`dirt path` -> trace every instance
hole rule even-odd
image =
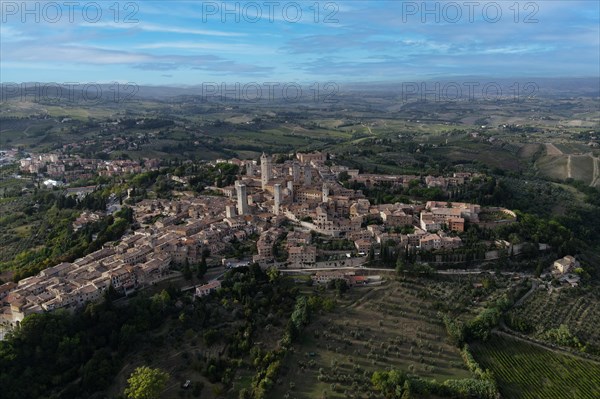
[[[369,132],[370,135],[373,135],[373,133],[370,127],[371,126],[367,126],[369,125],[361,122],[361,124],[362,126],[367,128]]]
[[[525,294],[515,303],[513,307],[521,306],[526,299],[534,293],[537,289],[539,285],[538,281],[537,280],[533,280],[532,283],[532,285],[529,291]]]
[[[389,288],[390,287],[386,284],[387,285],[383,285],[376,287],[378,288],[372,288],[367,292],[363,295],[355,300],[351,303],[346,306],[348,308],[359,308],[365,305],[365,300],[371,297],[376,295],[382,290]]]
[[[567,162],[567,178],[572,178],[572,169],[571,164],[572,166],[572,160],[571,155],[568,155]]]
[[[589,186],[596,187],[600,186],[600,158],[596,158],[592,156],[593,168],[593,175],[592,180]]]

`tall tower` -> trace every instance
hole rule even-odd
[[[296,183],[299,181],[300,177],[300,165],[296,162],[294,161],[292,165],[292,174],[293,182]]]
[[[249,176],[254,176],[254,165],[251,160],[246,163],[246,175]]]
[[[280,206],[282,197],[281,184],[275,184],[274,187],[274,208],[273,212],[275,215],[279,215],[280,210]]]
[[[304,185],[306,186],[310,186],[312,183],[312,171],[310,165],[306,165],[304,168]]]
[[[327,203],[328,201],[329,192],[329,188],[326,183],[323,183],[322,190],[322,201],[323,203]]]
[[[236,207],[235,207],[231,205],[227,205],[226,208],[226,216],[227,218],[231,218],[235,216],[236,216]]]
[[[294,200],[294,192],[293,181],[288,181],[287,184],[287,188],[289,192],[289,196],[290,196],[292,203]]]
[[[247,196],[246,185],[240,182],[241,181],[236,181],[235,185],[236,189],[237,197],[237,209],[239,215],[245,215],[249,213],[248,203]]]
[[[272,178],[272,167],[271,158],[269,157],[263,152],[263,153],[261,157],[261,177],[262,189],[264,190],[268,184],[268,183]]]

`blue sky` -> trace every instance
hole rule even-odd
[[[402,81],[460,76],[511,77],[591,77],[600,75],[600,1],[478,1],[471,7],[464,1],[296,1],[215,2],[146,0],[140,1],[78,1],[79,5],[71,9],[62,1],[0,1],[2,22],[0,26],[0,81],[5,82],[41,81],[48,82],[130,82],[159,85],[195,85],[207,82],[342,82]]]

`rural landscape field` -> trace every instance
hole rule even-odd
[[[450,2],[446,1],[184,1],[69,2],[0,0],[0,399],[598,399],[600,391],[600,3],[586,0]]]
[[[216,247],[206,238],[198,247],[203,256],[183,262],[173,260],[158,282],[133,295],[115,288],[110,304],[91,304],[70,314],[50,313],[34,314],[16,330],[5,322],[2,335],[14,341],[4,352],[20,361],[3,372],[13,397],[36,397],[49,388],[59,396],[120,397],[141,364],[168,374],[161,397],[302,398],[385,398],[395,395],[385,391],[398,384],[397,395],[411,397],[594,398],[599,393],[598,276],[598,163],[596,99],[583,97],[577,102],[579,123],[571,124],[552,95],[529,100],[548,113],[537,121],[515,104],[476,102],[441,107],[439,103],[417,102],[395,110],[361,111],[351,96],[327,110],[308,106],[301,112],[283,104],[275,109],[242,103],[234,108],[214,101],[185,110],[185,97],[164,100],[148,99],[128,103],[126,112],[109,104],[91,107],[53,100],[54,105],[9,99],[2,104],[2,144],[8,161],[2,167],[1,264],[4,283],[24,281],[61,262],[70,262],[126,238],[139,229],[158,229],[169,208],[144,216],[144,204],[215,197],[229,202],[225,189],[253,169],[242,160],[260,159],[255,168],[261,169],[265,152],[272,155],[273,173],[278,173],[304,154],[327,154],[324,166],[335,173],[328,185],[330,196],[350,189],[367,199],[377,214],[363,216],[362,227],[371,236],[370,253],[361,252],[355,233],[332,237],[317,226],[306,241],[316,248],[316,262],[335,266],[321,270],[292,259],[292,237],[303,233],[315,215],[275,221]],[[460,248],[424,250],[423,241],[411,244],[424,226],[414,209],[430,200],[449,200],[453,203],[476,203],[488,209],[458,233],[443,225],[443,229],[462,242]],[[19,385],[32,361],[42,368],[51,352],[82,341],[87,348],[29,388]],[[100,159],[98,164],[141,165],[142,174],[77,171],[79,159]],[[396,202],[415,213],[404,227],[389,227],[378,210]],[[58,154],[59,176],[51,159],[36,173],[23,170],[34,154]],[[554,260],[573,253],[578,263],[569,274],[556,274]],[[407,176],[407,184],[371,184],[360,176]],[[221,288],[208,297],[193,299],[195,290],[218,281]],[[262,237],[274,237],[271,260],[263,260]],[[25,348],[58,328],[35,355]],[[494,115],[494,121],[469,118],[467,109]],[[452,175],[474,176],[456,185],[443,180]],[[510,209],[517,218],[502,227],[506,214],[493,209]],[[79,220],[92,212],[99,217],[81,229]],[[345,255],[360,262],[358,268],[343,267]],[[291,213],[296,199],[283,197],[282,206]],[[232,259],[244,266],[228,271],[223,259]],[[331,179],[320,169],[314,169],[313,179]],[[351,283],[356,275],[365,277],[365,287]],[[254,259],[267,273],[246,267]],[[158,169],[146,169],[152,160],[160,160]],[[383,97],[379,102],[393,104],[393,97]],[[171,113],[176,101],[181,111]],[[254,211],[271,206],[272,200]]]

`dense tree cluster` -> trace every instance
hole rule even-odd
[[[102,248],[105,243],[119,239],[131,226],[133,219],[133,210],[124,206],[121,210],[96,222],[88,224],[79,230],[74,231],[71,225],[71,218],[57,208],[49,209],[46,214],[46,221],[49,231],[46,236],[44,248],[38,249],[28,249],[18,254],[9,264],[15,269],[14,280],[17,281],[23,278],[33,275],[46,268],[64,262],[70,262],[87,254]]]
[[[3,398],[12,399],[45,397],[54,398],[69,398],[90,396],[94,392],[103,389],[111,383],[125,355],[137,344],[145,339],[146,333],[162,323],[165,315],[173,310],[173,302],[169,293],[165,291],[152,297],[141,296],[132,300],[130,305],[116,308],[107,294],[107,301],[100,304],[89,304],[84,310],[73,313],[66,311],[28,315],[16,330],[10,334],[5,341],[0,341],[0,384],[3,388]]]
[[[165,387],[166,384],[169,379],[169,374],[159,369],[149,368],[151,367],[143,366],[135,369],[128,380],[128,386],[125,390],[125,394],[128,399],[158,399],[160,394]]]
[[[472,398],[487,399],[496,399],[500,397],[496,384],[492,379],[476,379],[472,378],[460,379],[450,379],[441,383],[434,380],[428,380],[411,375],[399,370],[389,370],[391,371],[375,372],[371,379],[373,386],[387,398],[392,399],[410,399],[425,398],[435,395],[438,397],[464,399]]]
[[[208,357],[202,361],[201,371],[210,381],[230,386],[243,358],[249,357],[258,369],[255,379],[257,392],[267,392],[276,376],[288,342],[293,334],[297,337],[313,309],[324,307],[323,302],[310,297],[296,300],[296,290],[289,280],[279,278],[277,273],[267,273],[254,264],[249,267],[242,267],[227,272],[222,283],[222,288],[210,296],[194,302],[174,288],[149,296],[142,293],[118,306],[112,300],[114,293],[107,293],[105,302],[87,305],[83,310],[72,312],[59,311],[28,316],[0,345],[0,383],[3,388],[3,397],[10,399],[45,397],[58,398],[90,397],[94,393],[106,389],[112,382],[124,359],[133,351],[145,347],[162,348],[166,343],[167,335],[152,333],[167,327],[178,338],[186,331],[201,338],[207,346],[222,345],[227,349],[220,357]],[[268,324],[270,333],[284,337],[275,349],[257,351],[254,340]],[[252,397],[265,397],[258,394]]]

